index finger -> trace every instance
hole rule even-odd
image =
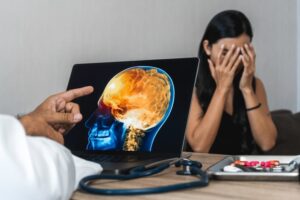
[[[57,94],[57,97],[63,98],[66,102],[69,102],[79,97],[85,96],[91,94],[93,91],[94,90],[92,86],[85,86],[85,87],[74,89],[68,90],[68,91]]]
[[[217,65],[220,65],[221,63],[221,57],[223,52],[224,46],[224,44],[222,44],[221,47],[221,49],[218,54],[217,59]]]

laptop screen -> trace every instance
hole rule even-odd
[[[197,71],[198,62],[198,58],[181,58],[179,59],[172,59],[99,63],[78,64],[74,65],[68,85],[68,89],[76,88],[90,85],[94,87],[94,91],[91,95],[79,98],[73,102],[80,104],[80,109],[84,119],[72,129],[65,137],[65,145],[73,151],[81,151],[131,153],[145,152],[152,153],[172,153],[176,154],[181,153],[184,140],[184,136],[194,83]]]

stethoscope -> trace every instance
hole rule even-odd
[[[136,167],[132,169],[126,174],[111,175],[105,174],[87,176],[82,179],[79,184],[80,189],[88,193],[100,195],[137,195],[148,194],[161,193],[198,187],[203,187],[207,186],[209,182],[209,178],[206,172],[201,169],[202,165],[200,162],[191,160],[184,158],[180,158],[182,159],[178,159],[162,163],[157,165],[143,166]],[[177,167],[183,166],[183,168],[175,173],[178,175],[191,175],[199,178],[195,181],[187,182],[170,185],[164,186],[143,188],[125,189],[100,189],[97,183],[97,188],[93,187],[89,184],[91,181],[107,179],[116,180],[127,180],[139,178],[153,175],[163,171],[173,165],[173,164]]]

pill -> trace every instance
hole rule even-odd
[[[241,169],[231,165],[228,165],[224,167],[223,170],[225,172],[243,172]]]

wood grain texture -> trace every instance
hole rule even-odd
[[[278,199],[300,199],[300,184],[297,182],[276,182],[254,181],[223,181],[211,180],[208,187],[192,189],[161,194],[130,196],[101,196],[91,195],[76,191],[73,195],[72,199],[75,200],[118,199],[127,200],[137,199],[141,200],[145,199],[164,200],[177,200],[182,199],[186,200],[201,199],[209,200],[224,199]],[[122,181],[101,181],[101,187],[114,188],[131,188],[157,186],[177,183],[194,180],[196,178],[190,177],[184,177],[176,175],[176,167],[173,167],[161,173],[151,177],[143,178],[124,182]],[[207,169],[209,166],[222,159],[225,155],[205,154],[193,153],[192,159],[202,162],[204,169]],[[99,181],[94,183],[95,186],[100,183]]]

